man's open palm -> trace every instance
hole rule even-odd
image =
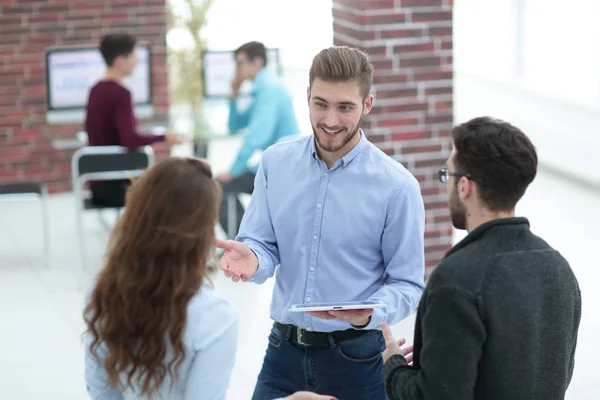
[[[217,240],[216,247],[225,250],[219,265],[227,277],[231,277],[234,282],[241,280],[246,281],[254,275],[258,266],[258,259],[252,250],[246,244],[231,240]]]

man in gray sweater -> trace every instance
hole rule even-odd
[[[468,235],[450,250],[431,276],[420,303],[416,320],[414,347],[401,348],[404,340],[395,341],[387,325],[382,324],[387,347],[383,355],[385,363],[383,373],[386,392],[390,400],[472,400],[552,400],[563,399],[573,373],[575,348],[581,313],[581,298],[577,281],[567,261],[543,240],[531,232],[527,218],[515,217],[514,207],[536,175],[537,163],[536,150],[525,134],[510,124],[483,116],[458,126],[452,131],[454,149],[438,178],[446,184],[453,226],[468,230]]]

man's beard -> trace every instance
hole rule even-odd
[[[362,115],[358,122],[352,129],[352,131],[344,137],[340,145],[333,147],[326,144],[321,141],[321,137],[317,132],[317,130],[314,125],[312,126],[315,139],[320,148],[325,151],[330,152],[336,152],[343,148],[346,144],[350,142],[356,135],[359,132],[362,120]]]
[[[461,202],[458,195],[457,185],[455,185],[449,199],[449,206],[452,223],[455,228],[462,230],[466,229],[466,215],[467,213],[465,207]]]

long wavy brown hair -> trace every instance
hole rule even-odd
[[[97,361],[103,365],[108,375],[110,386],[122,389],[136,387],[141,390],[141,395],[151,395],[156,392],[168,373],[172,384],[176,381],[178,369],[186,356],[182,339],[185,327],[188,302],[199,289],[207,271],[206,264],[214,252],[215,231],[221,194],[219,185],[213,180],[210,166],[200,159],[171,157],[154,165],[132,184],[127,193],[125,211],[112,232],[104,266],[100,272],[89,302],[83,312],[87,328],[86,333],[91,338],[90,349]],[[99,357],[98,346],[103,346],[106,353],[103,360]]]

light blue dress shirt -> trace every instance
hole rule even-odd
[[[181,366],[178,378],[171,389],[168,377],[162,384],[159,393],[152,399],[187,400],[225,400],[228,386],[235,360],[237,341],[237,318],[232,307],[228,301],[216,296],[210,286],[206,282],[188,304],[187,321],[184,333],[184,345],[186,356]],[[104,368],[98,363],[89,350],[89,336],[85,348],[85,379],[89,396],[95,400],[128,400],[149,399],[138,394],[134,388],[129,388],[123,393],[117,388],[107,388],[108,377]],[[105,357],[103,352],[101,358]]]
[[[253,93],[253,100],[249,107],[239,112],[236,100],[230,100],[229,125],[230,132],[235,132],[246,128],[243,143],[229,172],[235,176],[239,176],[246,172],[256,173],[259,166],[248,166],[248,162],[256,151],[263,151],[283,137],[292,135],[296,135],[300,133],[293,104],[293,99],[289,91],[278,76],[271,72],[265,67],[258,74],[254,80]]]
[[[370,322],[364,329],[378,329],[383,320],[392,325],[407,317],[416,307],[424,289],[424,205],[418,182],[405,168],[370,143],[362,131],[359,143],[330,169],[317,155],[313,135],[288,142],[276,144],[265,151],[255,182],[254,192],[242,222],[237,240],[247,244],[257,255],[260,266],[250,282],[262,283],[277,271],[270,317],[278,322],[320,332],[350,329],[350,324],[337,320],[323,320],[304,313],[287,312],[291,304],[347,301],[382,300],[388,308],[375,309]]]

